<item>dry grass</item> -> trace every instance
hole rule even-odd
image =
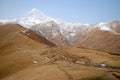
[[[118,75],[119,77],[120,71],[119,67],[120,68],[119,64],[120,58],[116,55],[111,55],[105,52],[98,51],[94,50],[85,49],[72,47],[67,46],[57,47],[52,43],[48,41],[42,37],[38,36],[37,34],[33,32],[23,28],[18,25],[14,24],[9,24],[7,25],[0,25],[0,33],[1,31],[0,38],[0,80],[118,80],[118,78],[117,77],[113,75],[113,73]],[[107,67],[102,67],[100,66],[101,62],[109,66]],[[119,69],[114,69],[110,67],[116,67]],[[98,64],[100,65],[95,65]],[[108,74],[110,75],[105,75]],[[25,30],[25,34],[24,32]]]
[[[77,43],[75,44],[79,47],[82,47],[92,49],[103,51],[110,52],[108,53],[115,54],[120,54],[120,34],[116,34],[108,31],[105,31],[95,30],[89,33],[81,40],[76,41]]]

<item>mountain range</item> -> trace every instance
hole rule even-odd
[[[46,16],[45,14],[40,11],[36,9],[32,9],[29,13],[19,19],[7,20],[0,20],[0,63],[3,65],[0,65],[0,80],[119,80],[120,78],[120,63],[119,65],[120,59],[120,21],[115,21],[107,23],[85,24],[75,23],[71,23],[63,21],[63,20],[50,17]]]
[[[59,19],[53,18],[47,16],[43,13],[40,11],[36,9],[33,9],[27,13],[25,16],[19,19],[9,20],[0,20],[3,23],[13,23],[18,24],[35,32],[39,35],[44,37],[48,40],[52,42],[58,46],[67,45],[78,47],[82,47],[95,49],[100,50],[106,51],[110,50],[110,52],[116,53],[120,53],[120,46],[117,41],[119,41],[120,29],[120,21],[114,21],[109,23],[105,23],[89,24],[72,23],[66,22],[64,21]],[[114,45],[112,44],[116,44],[112,49],[108,47],[112,47],[109,45]],[[98,45],[100,46],[100,48],[96,48],[95,46]],[[96,39],[97,36],[102,36],[104,37],[100,37]],[[92,45],[92,46],[94,45],[94,47],[88,47]],[[104,39],[104,38],[107,38],[105,42]],[[105,45],[107,46],[103,46],[103,42]],[[87,43],[92,43],[90,44],[86,44]],[[108,38],[106,37],[110,37],[110,39]],[[89,35],[90,33],[91,35],[91,36]],[[112,36],[112,37],[109,36],[113,35]],[[83,42],[84,44],[82,44]],[[110,43],[111,42],[113,43]],[[81,44],[78,44],[79,43]]]

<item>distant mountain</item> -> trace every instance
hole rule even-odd
[[[2,23],[16,23],[26,28],[30,29],[35,32],[39,35],[44,37],[48,40],[59,46],[63,45],[78,46],[80,47],[81,46],[84,44],[84,48],[85,47],[89,48],[90,44],[89,46],[85,46],[85,44],[88,45],[87,42],[90,43],[91,39],[97,39],[95,38],[99,36],[100,35],[105,37],[101,37],[103,38],[98,37],[102,40],[100,43],[98,39],[98,43],[94,44],[97,45],[103,44],[102,43],[102,42],[106,45],[109,45],[106,42],[102,41],[106,38],[110,36],[107,32],[109,32],[111,34],[116,34],[112,36],[114,38],[117,33],[118,37],[119,37],[120,31],[120,21],[115,21],[108,23],[98,23],[93,25],[89,24],[72,23],[66,22],[62,20],[46,16],[45,14],[40,11],[36,9],[32,9],[32,10],[28,12],[25,16],[19,19],[15,19],[11,21],[12,20],[1,20]],[[108,38],[107,42],[114,40],[114,39]],[[91,37],[86,38],[86,36],[90,36],[91,34]],[[111,44],[109,44],[111,46],[112,46],[112,42]],[[99,32],[100,32],[100,34],[96,33]],[[95,31],[96,29],[97,31],[97,32]],[[105,36],[106,34],[108,36]],[[94,46],[93,49],[95,48],[96,49]],[[119,44],[118,45],[119,47]]]
[[[0,20],[0,23],[3,24],[7,24],[11,23],[12,24],[13,23],[18,23],[16,21],[18,20],[16,19],[12,19],[10,20],[6,19],[4,20]]]
[[[108,52],[112,54],[117,53],[115,54],[120,54],[120,33],[114,34],[116,33],[112,33],[108,31],[104,31],[96,29],[92,31],[85,35],[85,37],[80,40],[79,40],[75,42],[75,46],[82,48],[80,47],[85,48],[86,48],[98,50]]]
[[[99,23],[93,26],[94,27],[100,29],[98,30],[109,31],[115,33],[120,33],[120,21],[112,21],[114,22],[106,23]]]
[[[36,24],[41,23],[41,22],[46,20],[47,18],[43,13],[36,9],[32,9],[29,13],[28,11],[28,14],[27,14],[23,17],[17,20],[17,23],[25,27],[30,28],[30,27],[35,25]]]
[[[47,16],[43,13],[40,11],[36,9],[32,9],[32,10],[28,12],[25,16],[19,19],[15,19],[15,21],[7,20],[1,20],[1,22],[6,24],[7,23],[16,23],[24,27],[32,30],[36,32],[49,40],[53,42],[54,42],[59,45],[59,44],[61,45],[65,44],[69,44],[71,45],[73,41],[72,38],[74,38],[74,36],[76,36],[79,32],[83,34],[84,30],[88,29],[87,30],[89,29],[87,28],[91,26],[88,24],[73,23],[69,23],[59,19],[53,18]],[[61,37],[61,39],[58,38]]]
[[[92,49],[104,51],[110,52],[111,54],[116,53],[116,54],[120,54],[120,21],[113,21],[115,22],[100,24],[102,23],[97,24],[94,26],[92,26],[96,28],[92,30],[88,33],[81,39],[80,39],[75,42],[75,46],[79,47]]]

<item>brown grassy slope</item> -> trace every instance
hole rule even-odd
[[[26,29],[21,27],[21,26],[14,24],[8,24],[6,25],[0,25],[0,65],[1,63],[0,68],[0,78],[2,78],[6,76],[10,75],[20,70],[25,68],[30,65],[32,65],[34,60],[38,60],[39,55],[37,53],[43,52],[53,46],[55,45],[51,43],[42,37],[39,36],[35,33]]]
[[[76,42],[77,47],[82,47],[92,49],[98,50],[105,51],[112,53],[120,54],[120,34],[119,33],[117,34],[107,31],[95,30],[89,33],[81,40]]]
[[[102,52],[93,50],[83,49],[73,47],[65,46],[67,47],[62,47],[62,49],[60,49],[54,48],[43,53],[39,53],[40,56],[44,56],[47,58],[42,60],[46,62],[47,63],[42,64],[39,62],[20,71],[10,76],[3,79],[1,80],[11,80],[9,79],[18,80],[120,80],[114,76],[113,73],[119,76],[120,74],[120,69],[113,69],[109,68],[110,65],[111,66],[117,67],[119,68],[120,66],[119,64],[120,58],[115,55],[111,55],[106,53],[107,52]],[[106,67],[97,66],[97,64],[102,64],[102,63],[106,64],[109,67]],[[115,64],[113,63],[116,62]]]
[[[56,47],[52,47],[53,45],[52,43],[48,43],[49,41],[46,42],[46,39],[44,39],[33,32],[26,29],[20,27],[20,26],[13,24],[9,25],[6,25],[1,27],[0,26],[2,34],[0,37],[0,80],[119,80],[118,78],[114,76],[115,75],[119,76],[120,69],[113,69],[109,68],[109,66],[115,67],[119,68],[120,66],[118,63],[120,62],[120,58],[116,55],[112,55],[105,53],[107,52],[102,52],[93,50],[83,49],[71,47],[62,47],[58,48]],[[108,67],[102,67],[101,68],[100,64],[103,63],[107,64]]]

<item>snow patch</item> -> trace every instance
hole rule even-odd
[[[31,61],[36,64],[37,63],[39,62],[36,61]]]
[[[107,26],[102,26],[100,29],[100,30],[111,31],[113,31]]]
[[[106,67],[108,65],[104,64],[100,64],[101,67]]]
[[[53,37],[54,39],[57,35],[59,33],[55,30],[52,30]]]
[[[71,35],[72,37],[76,35],[76,33],[70,33],[70,37]]]

